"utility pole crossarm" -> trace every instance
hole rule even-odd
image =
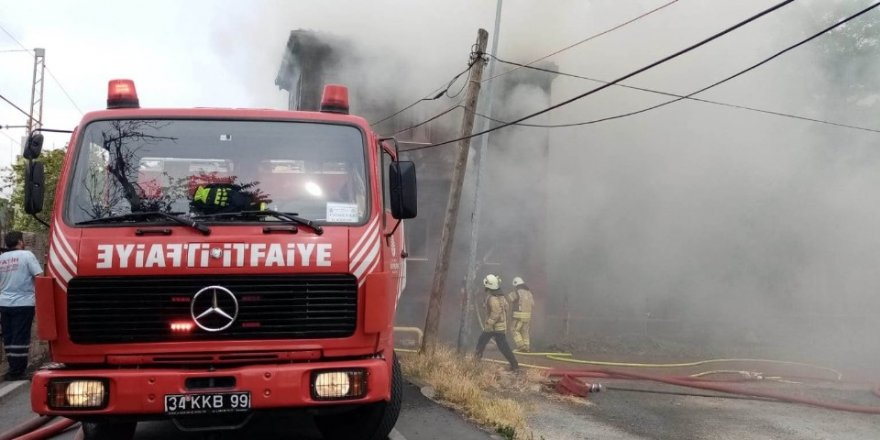
[[[470,136],[473,131],[475,113],[480,90],[484,63],[479,60],[475,60],[470,71],[465,101],[465,109],[462,122],[461,132],[463,139],[458,142],[448,201],[442,229],[439,253],[437,258],[425,325],[422,352],[432,351],[436,347],[438,340],[439,323],[443,296],[448,270],[463,185],[470,147]],[[482,58],[487,46],[488,34],[486,30],[479,29],[477,38],[476,53],[472,55]]]

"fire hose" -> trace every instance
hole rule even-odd
[[[574,359],[571,353],[565,352],[526,352],[514,351],[515,355],[544,357],[553,361],[609,367],[644,368],[682,368],[704,366],[704,365],[724,363],[757,363],[804,367],[827,372],[833,374],[836,381],[842,380],[842,373],[832,368],[805,363],[798,362],[767,359],[739,358],[726,358],[712,359],[681,363],[667,363],[663,364],[653,363],[638,363],[616,362]],[[476,314],[475,315],[481,329],[484,329],[479,307],[475,307]]]
[[[22,435],[33,431],[50,422],[55,417],[49,416],[37,416],[22,423],[0,434],[0,440],[12,440]]]
[[[832,402],[768,391],[743,388],[720,382],[691,377],[662,376],[605,369],[583,370],[573,370],[553,369],[548,372],[548,376],[601,378],[612,379],[630,379],[651,381],[673,385],[745,396],[766,398],[779,401],[807,405],[827,409],[850,412],[880,415],[880,407],[873,407],[836,402]],[[880,398],[880,385],[872,391]]]
[[[53,416],[37,416],[16,426],[9,430],[0,434],[0,440],[41,440],[48,439],[68,429],[77,423],[73,420],[65,418],[57,418]]]
[[[51,423],[38,429],[16,438],[19,440],[41,440],[48,439],[68,429],[77,423],[76,421],[65,418],[60,418]]]

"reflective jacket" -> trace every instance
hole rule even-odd
[[[534,303],[533,294],[527,288],[517,288],[506,296],[512,305],[513,313],[513,318],[518,319],[530,319]]]
[[[488,295],[485,301],[485,305],[487,312],[485,323],[484,331],[491,332],[506,332],[507,326],[507,315],[509,310],[509,306],[503,295],[499,292],[498,294],[492,293]]]

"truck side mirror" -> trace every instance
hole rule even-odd
[[[389,168],[390,204],[392,216],[399,220],[415,218],[417,215],[417,189],[416,170],[414,162],[408,161],[397,161],[390,163]]]
[[[44,201],[44,197],[45,187],[44,189],[45,179],[44,164],[40,162],[30,162],[26,165],[25,176],[24,199],[24,209],[27,214],[36,214],[42,211]]]
[[[37,159],[41,155],[42,145],[43,147],[44,136],[40,133],[31,133],[28,137],[23,154],[23,158],[30,160]]]

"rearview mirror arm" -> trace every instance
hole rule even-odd
[[[386,233],[385,236],[386,240],[390,239],[390,238],[396,231],[402,222],[403,221],[402,219],[398,219],[393,228],[390,232]]]

